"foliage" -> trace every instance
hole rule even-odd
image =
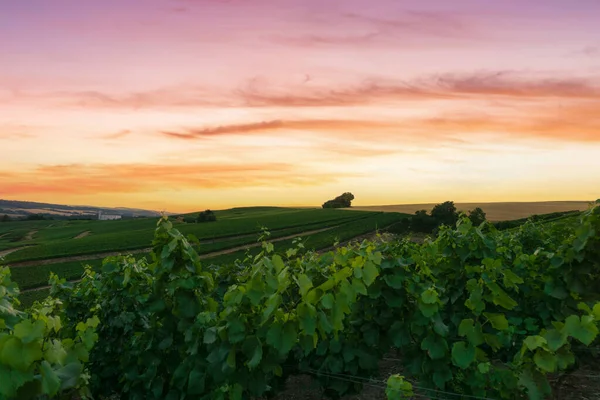
[[[5,214],[3,214],[1,218],[0,216],[0,222],[7,222],[11,221],[11,219],[9,215]]]
[[[217,218],[214,212],[209,209],[199,213],[197,218],[196,221],[197,223],[208,222],[213,222],[217,220]]]
[[[438,225],[437,221],[431,216],[427,214],[427,210],[422,210],[415,212],[410,221],[410,230],[414,232],[425,233],[431,233]]]
[[[15,283],[10,280],[10,272],[8,268],[0,267],[0,399],[39,399],[51,397],[70,398],[76,393],[82,398],[90,397],[90,393],[87,387],[89,376],[84,368],[97,338],[95,330],[100,321],[94,315],[85,322],[75,322],[67,326],[63,326],[64,319],[60,311],[60,300],[48,299],[41,303],[36,303],[28,314],[15,309],[19,303],[16,297],[19,292]]]
[[[434,206],[431,212],[431,217],[435,220],[438,225],[442,225],[453,226],[455,225],[459,217],[456,206],[455,206],[453,201],[448,201]]]
[[[355,198],[353,194],[349,192],[346,192],[341,195],[331,200],[326,201],[322,206],[322,208],[347,208],[351,207],[351,201]]]
[[[482,224],[486,219],[486,214],[480,207],[476,207],[476,208],[470,211],[469,210],[468,217],[474,226],[478,226]]]
[[[521,226],[530,221],[533,222],[546,222],[557,221],[566,218],[579,216],[582,212],[575,210],[572,211],[556,212],[538,215],[533,215],[529,217],[513,220],[503,221],[499,221],[492,223],[496,228],[500,230],[511,229]]]
[[[586,211],[576,225],[557,227],[528,223],[514,231],[499,231],[486,222],[476,227],[467,216],[459,219],[455,227],[442,226],[436,239],[419,244],[402,239],[389,242],[377,240],[341,247],[321,255],[295,246],[278,255],[265,234],[260,253],[225,269],[203,267],[190,241],[164,217],[157,224],[151,262],[118,256],[105,260],[99,272],[87,269],[82,281],[74,286],[54,277],[52,293],[65,316],[64,326],[72,328],[80,321],[98,316],[98,340],[89,357],[91,391],[96,395],[118,394],[122,399],[245,399],[274,393],[288,374],[316,370],[326,394],[333,396],[360,390],[363,380],[337,378],[348,376],[369,378],[377,375],[378,361],[393,348],[400,353],[406,377],[388,377],[388,397],[398,399],[428,389],[461,395],[503,399],[521,398],[524,393],[531,399],[542,399],[550,393],[547,375],[576,367],[579,348],[592,345],[597,338],[600,315],[600,229],[600,205]],[[227,277],[225,286],[214,283]]]

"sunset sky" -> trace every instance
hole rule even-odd
[[[595,200],[600,194],[600,0],[203,0],[0,0],[0,198],[58,203],[151,208],[177,212],[250,205],[317,205],[346,191],[354,192],[356,205],[441,202],[568,200]]]

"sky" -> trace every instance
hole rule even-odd
[[[124,206],[179,212],[253,205],[316,206],[348,190],[355,195],[355,205],[426,203],[453,200],[459,202],[573,200],[595,200],[600,195],[600,1],[594,0],[225,0],[0,0],[0,199],[106,206]]]

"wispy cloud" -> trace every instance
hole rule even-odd
[[[275,35],[268,38],[272,41],[280,44],[304,47],[327,46],[341,46],[348,45],[352,46],[359,45],[371,44],[383,36],[381,31],[372,31],[361,34],[346,35],[332,34],[311,34],[299,36],[293,36]]]
[[[342,120],[308,119],[306,120],[279,120],[263,121],[254,123],[240,124],[224,125],[213,127],[186,129],[180,132],[170,131],[162,131],[161,134],[172,138],[190,140],[225,135],[262,134],[270,132],[286,130],[292,130],[322,132],[342,132],[363,130],[364,131],[394,127],[395,123],[382,122],[378,121],[352,120]]]
[[[600,99],[600,80],[588,78],[550,78],[522,77],[511,71],[465,74],[442,74],[425,77],[409,81],[398,81],[379,79],[368,80],[352,87],[338,88],[320,88],[305,85],[292,92],[276,92],[254,86],[238,91],[239,96],[244,99],[245,105],[253,107],[316,107],[361,105],[393,100],[399,101],[436,100],[444,99],[449,100],[491,99],[495,97],[521,99],[560,98]]]
[[[448,35],[465,37],[466,36],[474,36],[475,32],[473,26],[465,21],[465,19],[449,13],[439,12],[434,12],[414,11],[406,10],[399,16],[394,18],[354,13],[344,13],[343,17],[350,20],[368,24],[380,30],[390,33],[413,34],[417,34],[429,36],[435,36],[448,37]]]
[[[600,76],[576,77],[544,76],[540,73],[527,75],[513,71],[470,72],[468,73],[447,73],[430,75],[408,80],[401,80],[376,77],[360,80],[353,84],[318,84],[318,75],[312,74],[300,84],[275,86],[265,82],[256,83],[253,79],[235,89],[213,88],[192,85],[167,87],[153,90],[125,93],[112,93],[97,91],[65,91],[45,93],[29,93],[22,91],[12,95],[12,99],[35,100],[46,102],[62,107],[78,107],[94,109],[188,109],[192,108],[269,107],[285,108],[310,107],[341,107],[405,101],[445,100],[449,101],[476,100],[494,101],[500,99],[520,100],[535,99],[600,99]]]
[[[284,132],[288,135],[296,134],[300,137],[313,133],[329,139],[336,138],[340,140],[336,146],[345,148],[344,139],[356,140],[368,144],[375,138],[382,143],[392,144],[407,143],[428,143],[432,140],[462,144],[467,139],[477,140],[480,135],[492,134],[507,138],[535,138],[579,142],[600,142],[600,116],[597,112],[599,102],[590,100],[566,106],[552,105],[537,105],[525,107],[521,110],[510,113],[448,113],[430,117],[407,117],[396,120],[353,120],[347,119],[333,120],[317,119],[295,120],[275,120],[186,129],[179,131],[166,131],[160,132],[163,136],[185,140],[196,140],[206,138],[233,135],[277,135]]]
[[[102,139],[109,140],[114,140],[123,138],[133,133],[131,130],[121,130],[121,131],[114,133],[108,134],[101,136]]]
[[[229,164],[199,164],[177,165],[141,164],[101,164],[83,165],[79,164],[42,166],[30,171],[0,171],[7,176],[3,180],[3,193],[9,196],[26,196],[32,194],[51,194],[55,193],[81,195],[112,193],[132,193],[156,190],[157,186],[169,189],[217,189],[275,185],[282,186],[312,186],[335,182],[345,176],[357,176],[350,174],[329,173],[312,169],[305,166],[301,167],[285,163],[275,163],[253,164],[246,163],[237,165]]]
[[[5,124],[0,126],[0,140],[11,140],[30,139],[36,137],[32,133],[32,128],[28,126],[24,125]]]

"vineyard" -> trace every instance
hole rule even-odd
[[[487,222],[475,227],[468,218],[461,218],[455,227],[442,227],[436,237],[417,244],[406,239],[385,240],[381,238],[340,246],[324,254],[309,250],[334,239],[344,240],[344,230],[314,234],[312,247],[293,238],[277,242],[265,231],[260,246],[235,262],[202,261],[193,237],[187,237],[165,217],[157,223],[148,257],[114,256],[85,269],[82,281],[74,283],[51,274],[50,297],[20,312],[19,291],[7,268],[0,269],[0,399],[65,398],[178,399],[245,399],[269,397],[284,389],[287,377],[308,373],[315,377],[327,397],[336,398],[358,392],[370,385],[384,386],[388,399],[547,399],[554,393],[556,380],[593,360],[600,322],[600,208],[599,203],[570,223],[526,223],[514,229],[500,231]],[[383,377],[378,371],[379,361],[391,355],[403,373]],[[348,222],[347,239],[357,236],[363,221]]]

